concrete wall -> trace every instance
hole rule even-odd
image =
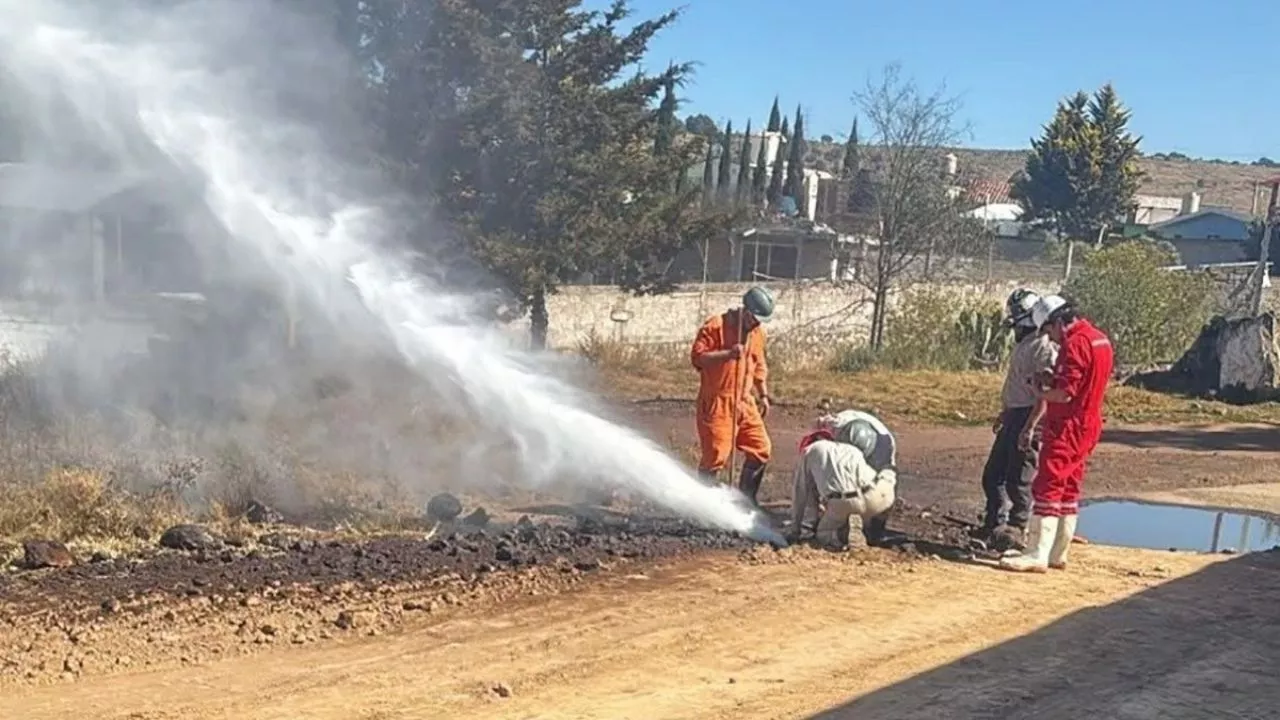
[[[737,305],[748,283],[709,283],[705,289],[693,284],[668,295],[635,297],[608,286],[577,286],[564,288],[549,300],[550,323],[549,344],[556,349],[573,349],[589,337],[631,344],[689,343],[705,318]],[[871,311],[868,293],[856,284],[818,281],[767,284],[777,300],[777,311],[768,334],[800,342],[861,341],[868,334]],[[958,281],[931,284],[963,296],[1001,304],[1015,287],[1025,286],[1040,292],[1056,292],[1060,287],[1060,276],[1031,273],[1022,278],[984,282]],[[1250,267],[1227,267],[1208,270],[1216,287],[1215,312],[1236,316],[1248,307]],[[1269,290],[1264,302],[1267,308],[1280,312],[1280,294]],[[527,337],[528,323],[527,317],[510,325],[511,332]]]
[[[597,338],[632,344],[690,343],[700,325],[710,316],[737,305],[748,284],[720,283],[705,287],[687,287],[665,296],[635,297],[614,288],[599,286],[577,286],[564,289],[549,300],[550,328],[548,344],[556,349],[573,349],[593,335]],[[871,310],[868,294],[859,286],[821,281],[768,284],[775,296],[778,308],[768,329],[770,336],[804,341],[858,341],[868,335]],[[1006,281],[989,284],[959,283],[938,286],[962,296],[1002,302],[1020,282]],[[512,323],[511,331],[528,333],[528,318]],[[1048,292],[1052,287],[1030,282],[1027,286]]]
[[[54,313],[34,303],[2,302],[0,306],[0,351],[12,360],[26,362],[38,360],[56,343],[74,338],[89,342],[94,352],[104,359],[122,354],[147,352],[147,341],[156,331],[155,324],[141,317],[106,316],[101,313],[79,313],[72,317],[64,313]]]

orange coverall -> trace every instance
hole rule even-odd
[[[696,425],[701,447],[700,472],[719,472],[728,462],[733,442],[747,458],[766,465],[771,457],[771,443],[751,387],[767,381],[767,365],[765,359],[765,332],[761,325],[747,332],[745,340],[739,340],[739,320],[736,310],[709,318],[699,330],[692,347],[691,361],[697,369],[700,358],[708,353],[729,349],[738,344],[744,345],[742,357],[710,365],[700,369],[700,386],[697,400]],[[733,421],[735,402],[739,405],[736,433]]]

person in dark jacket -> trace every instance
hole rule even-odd
[[[999,550],[1021,549],[1031,512],[1031,485],[1037,470],[1040,442],[1036,432],[1027,444],[1020,446],[1020,434],[1032,418],[1032,427],[1042,410],[1036,411],[1042,395],[1037,388],[1041,379],[1052,373],[1058,349],[1055,343],[1035,326],[1031,311],[1041,297],[1030,290],[1018,288],[1006,300],[1007,321],[1013,328],[1016,343],[1011,356],[1001,395],[1001,411],[993,423],[994,440],[982,474],[982,485],[986,500],[983,524],[974,534],[976,539]]]

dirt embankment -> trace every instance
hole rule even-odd
[[[1070,571],[1018,577],[984,567],[918,559],[873,550],[839,557],[807,549],[674,559],[579,581],[576,591],[537,598],[526,592],[500,601],[459,606],[443,614],[411,613],[398,632],[374,638],[363,627],[337,641],[299,648],[265,647],[258,656],[94,677],[52,687],[7,688],[5,711],[28,720],[91,716],[108,720],[252,720],[449,717],[461,720],[541,717],[655,720],[682,718],[919,718],[1041,717],[1063,720],[1111,711],[1118,717],[1260,717],[1280,699],[1280,686],[1262,674],[1269,665],[1265,596],[1278,590],[1275,556],[1240,559],[1090,547],[1080,548]],[[382,602],[391,607],[415,595],[391,591]],[[1209,602],[1225,584],[1235,588],[1230,596]]]
[[[48,681],[178,661],[186,663],[249,652],[274,644],[304,645],[345,634],[377,634],[399,625],[410,615],[441,615],[470,604],[554,591],[585,576],[633,562],[675,558],[697,553],[745,550],[753,543],[728,534],[702,530],[674,520],[622,518],[611,524],[582,520],[575,526],[524,522],[500,532],[476,530],[428,538],[392,537],[363,541],[313,539],[300,533],[267,532],[251,547],[225,546],[189,552],[161,552],[149,557],[116,558],[68,568],[0,575],[0,683]]]

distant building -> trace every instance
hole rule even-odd
[[[1253,219],[1248,214],[1225,208],[1207,208],[1188,214],[1179,216],[1148,226],[1147,231],[1151,234],[1166,240],[1224,240],[1238,242],[1245,242],[1251,238],[1250,229]]]
[[[1172,219],[1185,212],[1193,213],[1198,210],[1199,196],[1196,192],[1187,197],[1173,196],[1135,195],[1127,222],[1134,225],[1154,225]],[[1190,208],[1186,207],[1188,202],[1193,202],[1195,206]]]
[[[100,338],[92,345],[105,355],[149,353],[160,343],[208,320],[212,308],[217,315],[236,313],[274,324],[282,309],[275,299],[259,300],[251,286],[258,271],[243,262],[222,226],[205,205],[199,188],[188,184],[170,168],[153,174],[111,172],[86,168],[54,167],[28,163],[0,163],[0,346],[18,356],[33,358],[44,354],[50,343],[70,334],[93,333]],[[289,317],[289,342],[293,343],[293,317]]]
[[[1024,211],[1018,204],[1009,202],[987,203],[964,213],[964,216],[978,220],[997,237],[1006,238],[1016,238],[1022,236],[1024,227],[1021,220]]]
[[[833,280],[848,266],[850,241],[827,226],[800,219],[765,218],[760,223],[739,230],[729,235],[707,241],[703,246],[689,249],[679,255],[668,269],[667,278],[676,282],[697,282],[704,279],[708,282],[752,282],[821,279]]]

